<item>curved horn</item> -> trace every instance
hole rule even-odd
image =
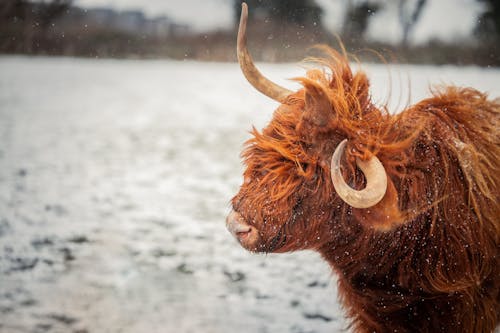
[[[331,176],[334,187],[339,197],[352,207],[357,208],[368,208],[373,206],[379,202],[385,195],[387,188],[387,175],[383,166],[379,159],[375,156],[367,161],[363,161],[358,158],[356,160],[356,164],[364,174],[367,182],[366,187],[362,190],[355,190],[348,186],[343,177],[340,170],[340,159],[347,143],[347,139],[345,139],[336,148],[331,160]]]
[[[242,3],[242,9],[237,40],[237,54],[239,63],[242,71],[248,81],[259,91],[265,95],[281,103],[284,99],[293,92],[280,86],[272,82],[261,74],[255,66],[246,46],[246,27],[248,16],[248,8],[246,3]]]

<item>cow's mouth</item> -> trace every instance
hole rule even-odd
[[[253,226],[247,223],[241,214],[233,210],[229,214],[226,219],[226,227],[242,246],[248,250],[253,251],[258,251],[258,245],[260,242],[260,236],[258,230]]]

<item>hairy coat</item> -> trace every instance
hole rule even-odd
[[[432,96],[395,115],[390,115],[385,109],[371,102],[368,79],[363,72],[353,73],[345,56],[323,47],[328,56],[320,62],[322,69],[310,70],[305,77],[297,79],[304,88],[288,96],[275,112],[269,124],[260,132],[255,129],[242,154],[246,167],[243,186],[231,202],[239,219],[257,231],[252,239],[237,238],[249,250],[259,252],[281,252],[308,249],[319,251],[338,275],[338,284],[341,300],[356,332],[492,332],[500,320],[500,208],[499,204],[500,172],[500,100],[489,100],[486,95],[470,88],[443,87],[432,92]],[[362,189],[367,181],[356,165],[356,157],[366,161],[374,155],[383,163],[388,179],[387,191],[382,201],[367,209],[354,208],[339,198],[332,184],[330,159],[336,147],[345,139],[349,139],[342,161],[342,176],[353,189]]]

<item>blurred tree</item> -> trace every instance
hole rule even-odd
[[[369,20],[381,7],[381,3],[370,1],[358,1],[348,0],[341,32],[343,38],[345,42],[349,42],[352,44],[356,44],[364,39],[364,34],[368,26]]]
[[[40,27],[44,30],[56,19],[61,16],[70,8],[72,4],[72,0],[53,0],[51,1],[43,1],[38,4],[34,6],[35,14],[40,22]]]
[[[485,4],[485,11],[479,16],[478,23],[475,29],[475,35],[479,37],[482,41],[496,41],[498,44],[500,41],[500,0],[477,0],[480,2]]]
[[[408,45],[408,41],[412,31],[419,19],[423,9],[426,3],[426,0],[416,0],[416,4],[414,0],[399,0],[398,8],[399,20],[402,27],[402,38],[401,42],[402,46],[406,48]]]
[[[36,19],[38,24],[41,26],[47,26],[55,19],[63,14],[72,4],[72,0],[35,1],[21,0],[2,0],[0,4],[0,16],[1,20],[0,24],[7,24],[11,21],[23,21],[29,18]]]
[[[9,20],[15,19],[24,19],[26,11],[26,9],[29,5],[28,1],[24,0],[3,0],[0,4],[0,25],[5,25],[9,23]]]
[[[5,0],[0,3],[0,48],[16,52],[32,52],[33,27],[32,10],[31,12],[32,3],[26,0]]]
[[[272,20],[277,21],[275,22],[291,23],[302,26],[321,26],[321,21],[322,9],[316,4],[314,0],[290,0],[286,1],[278,0],[234,0],[234,6],[235,22],[239,22],[239,18],[241,13],[241,3],[246,2],[250,8],[249,13],[250,18],[255,17]]]
[[[31,1],[25,0],[2,0],[0,3],[0,49],[5,49],[17,52],[26,52],[31,53],[33,49],[41,46],[48,41],[47,31],[50,25],[66,11],[71,7],[72,0]]]

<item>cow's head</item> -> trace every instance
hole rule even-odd
[[[267,127],[261,132],[253,130],[253,138],[248,141],[242,155],[246,166],[243,183],[239,192],[232,200],[233,209],[226,221],[228,228],[245,249],[258,252],[280,252],[304,249],[316,249],[322,246],[341,225],[347,221],[346,216],[357,213],[359,217],[378,211],[375,206],[388,206],[385,197],[389,196],[393,206],[395,201],[392,182],[388,178],[383,166],[375,154],[377,150],[377,136],[383,128],[385,114],[374,107],[370,101],[367,78],[364,73],[353,74],[345,57],[329,50],[331,74],[320,70],[310,70],[305,78],[296,79],[305,87],[297,92],[290,91],[266,79],[256,68],[246,47],[247,6],[243,4],[238,35],[237,50],[241,68],[248,81],[260,92],[281,103]]]

